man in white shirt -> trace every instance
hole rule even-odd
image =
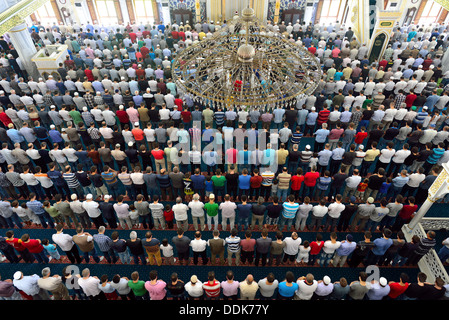
[[[291,237],[286,237],[283,241],[287,244],[284,248],[284,256],[283,260],[284,264],[288,261],[287,265],[288,264],[290,264],[296,259],[296,255],[297,255],[299,251],[299,247],[302,241],[302,240],[298,235],[296,232],[292,232],[292,233]]]
[[[314,278],[314,276],[310,273],[305,276],[306,277],[301,277],[297,280],[298,288],[296,295],[299,300],[309,300],[312,298],[313,294],[316,290],[318,283]]]
[[[90,276],[90,271],[88,268],[84,268],[82,272],[82,277],[79,275],[75,275],[79,278],[78,280],[78,284],[83,290],[87,297],[91,300],[106,300],[106,298],[103,291],[99,288],[100,280],[95,276]]]
[[[192,199],[193,200],[189,202],[188,206],[191,210],[191,213],[195,230],[199,230],[199,225],[201,226],[201,230],[204,231],[205,227],[204,203],[199,200],[200,198],[199,194],[194,194]]]
[[[59,246],[66,254],[71,263],[74,264],[76,263],[79,264],[82,262],[82,258],[80,257],[79,252],[77,247],[73,241],[71,236],[68,234],[63,233],[63,224],[57,224],[56,227],[56,234],[53,234],[52,237],[53,242]]]
[[[225,201],[220,204],[219,209],[221,210],[222,216],[222,226],[223,230],[226,230],[227,226],[227,221],[229,218],[230,229],[231,231],[234,227],[235,223],[235,210],[237,209],[237,205],[234,202],[230,201],[230,197],[227,193],[224,198]]]
[[[193,255],[193,259],[194,265],[198,265],[198,257],[202,256],[201,257],[203,265],[206,265],[208,262],[208,258],[206,252],[207,243],[205,240],[201,239],[201,233],[198,229],[193,236],[195,237],[190,243],[191,248],[192,246]]]
[[[178,228],[183,228],[185,232],[188,228],[188,217],[187,212],[189,208],[188,207],[188,206],[183,203],[182,202],[182,198],[177,196],[176,200],[176,204],[172,206],[172,208],[177,225]]]
[[[346,208],[344,204],[342,204],[342,195],[338,194],[335,199],[336,201],[328,206],[328,215],[324,229],[325,231],[330,225],[330,232],[332,232],[335,228],[342,211]]]

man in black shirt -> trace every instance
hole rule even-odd
[[[238,195],[238,185],[239,173],[235,171],[235,169],[234,165],[230,165],[230,170],[226,174],[227,193],[231,196],[231,199],[235,201]]]
[[[370,145],[374,142],[379,142],[381,138],[384,134],[383,130],[380,129],[378,125],[374,124],[372,130],[368,132],[368,136],[367,147],[372,146]]]
[[[294,105],[292,105],[289,109],[285,111],[285,118],[288,123],[290,128],[295,128],[296,126],[297,114],[297,110],[296,110]]]
[[[439,300],[444,297],[446,290],[444,286],[444,280],[440,277],[436,277],[434,285],[426,283],[424,285],[424,293],[422,297],[418,300]]]
[[[365,258],[375,245],[371,240],[372,235],[370,231],[366,231],[364,235],[364,240],[357,243],[356,247],[352,254],[351,258],[348,262],[349,267],[354,268],[358,267],[359,265]]]
[[[186,261],[186,265],[190,264],[189,263],[189,259],[190,241],[191,241],[188,237],[184,236],[184,232],[183,228],[178,228],[177,232],[177,236],[172,237],[172,242],[175,246],[178,253],[178,258],[179,260],[181,265],[184,265],[184,260]]]
[[[339,172],[335,174],[332,178],[332,182],[328,196],[328,201],[330,201],[338,194],[340,194],[340,191],[345,181],[345,179],[349,176],[344,172],[344,168],[342,165]]]
[[[377,194],[383,183],[386,179],[385,175],[385,171],[383,168],[379,168],[377,173],[370,176],[367,189],[365,190],[364,199],[365,201],[370,197],[376,198]]]
[[[104,201],[100,201],[99,204],[99,208],[102,213],[102,215],[106,220],[108,224],[111,229],[116,229],[117,227],[117,221],[114,208],[113,209],[113,204],[109,202],[109,201],[111,197],[110,195],[105,195],[104,197]]]
[[[415,300],[422,299],[425,294],[427,290],[426,279],[427,281],[427,276],[424,272],[419,272],[417,276],[417,283],[410,283],[408,287],[404,293],[410,300]]]
[[[344,153],[342,160],[342,167],[343,171],[341,172],[349,173],[350,166],[351,166],[353,162],[356,157],[356,153],[355,150],[356,146],[355,144],[351,144],[350,146],[350,150]]]
[[[137,233],[133,230],[130,234],[130,239],[126,240],[126,243],[128,247],[129,248],[134,260],[134,264],[139,264],[139,258],[144,266],[145,265],[147,264],[144,250],[141,239],[137,238]]]
[[[292,148],[293,149],[289,151],[288,158],[288,172],[290,173],[294,173],[298,164],[298,163],[301,153],[298,149],[298,145],[296,144],[294,144]]]
[[[337,227],[338,232],[343,232],[347,230],[349,226],[349,223],[353,215],[357,212],[358,206],[357,204],[356,206],[356,198],[355,196],[351,196],[349,200],[349,204],[345,205],[345,209],[341,212],[340,218]]]

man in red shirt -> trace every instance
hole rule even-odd
[[[309,52],[313,55],[315,55],[316,51],[316,47],[312,44],[308,49]]]
[[[254,201],[259,198],[260,192],[261,184],[263,180],[262,176],[260,176],[259,171],[257,168],[253,170],[253,175],[250,179],[250,190],[251,194],[250,194],[253,198]]]
[[[94,81],[94,77],[91,69],[87,68],[84,71],[85,74],[87,78],[87,80],[91,82]]]
[[[165,161],[164,156],[164,152],[163,150],[159,148],[159,144],[157,142],[155,147],[151,152],[152,156],[154,157],[156,168],[156,172],[159,173],[161,168],[166,169]]]
[[[220,284],[215,278],[215,273],[211,270],[208,274],[208,281],[203,283],[203,288],[205,292],[206,296],[206,300],[218,300],[220,293]]]
[[[247,261],[250,266],[253,262],[254,258],[254,254],[256,242],[256,240],[252,238],[252,234],[250,230],[245,231],[245,239],[240,241],[241,249],[241,257],[240,257],[242,265],[246,265]]]
[[[391,281],[389,282],[390,292],[388,295],[391,299],[396,299],[406,291],[409,285],[408,280],[409,282],[409,276],[405,273],[401,273],[399,282],[395,282]]]
[[[143,69],[141,63],[140,65],[139,63],[138,68],[136,71],[136,75],[138,79],[137,79],[138,81],[143,80],[145,80],[145,70]]]
[[[363,144],[363,141],[367,138],[368,134],[366,131],[366,129],[363,125],[360,129],[360,130],[356,135],[354,141],[354,142],[356,145]]]
[[[121,105],[119,106],[119,110],[116,111],[116,116],[117,116],[122,127],[126,124],[129,124],[129,117],[127,113],[124,109],[124,107],[125,106]]]
[[[177,94],[176,93],[175,98],[174,102],[176,106],[177,104],[178,110],[182,110],[183,104],[183,100],[179,98],[179,94]]]
[[[330,113],[330,112],[327,107],[328,106],[323,106],[323,110],[319,111],[317,121],[316,121],[318,126],[320,126],[324,123],[327,123]]]
[[[415,213],[418,209],[418,207],[415,203],[415,197],[412,196],[407,198],[407,199],[409,203],[408,205],[404,205],[403,207],[396,218],[395,222],[392,228],[393,231],[399,231],[405,223],[408,223],[413,217]]]
[[[137,36],[138,35],[134,32],[130,32],[129,35],[130,38],[133,43],[135,43]]]
[[[417,96],[413,91],[414,90],[410,90],[410,93],[407,95],[405,100],[406,106],[409,110],[413,105],[415,100],[416,100]]]
[[[295,199],[298,200],[299,198],[299,194],[301,187],[303,180],[304,182],[304,177],[302,168],[298,168],[296,171],[296,175],[292,176],[291,181],[291,188],[292,194],[296,195],[295,196]]]
[[[30,238],[29,234],[24,234],[19,241],[30,253],[32,253],[39,263],[49,263],[49,259],[46,255],[44,249],[44,248],[41,244],[41,240],[37,239],[30,239]]]
[[[184,125],[184,129],[189,130],[191,126],[190,125],[192,118],[191,112],[188,109],[186,105],[181,113],[181,117]],[[176,103],[176,98],[175,100],[175,105]],[[180,99],[179,99],[179,100],[183,101]],[[179,109],[179,106],[178,107]]]
[[[226,162],[228,165],[228,167],[233,164],[234,164],[234,169],[237,170],[237,166],[236,162],[237,156],[237,151],[235,148],[231,147],[230,149],[226,150]]]
[[[302,195],[303,199],[307,194],[310,198],[313,198],[313,191],[316,184],[316,182],[320,175],[316,170],[317,170],[316,166],[312,167],[310,172],[307,172],[304,176],[304,183],[305,187],[303,190]]]
[[[311,249],[309,253],[309,258],[308,265],[313,266],[315,263],[320,252],[324,245],[324,243],[322,235],[319,232],[316,236],[316,241],[311,242],[310,245]]]
[[[14,237],[14,233],[12,230],[8,230],[5,235],[6,241],[8,243],[12,246],[19,252],[20,256],[20,258],[24,260],[24,262],[28,263],[32,263],[34,261],[34,257],[33,256],[23,244],[22,244],[20,239]]]
[[[149,50],[146,46],[146,44],[142,44],[144,45],[140,48],[140,53],[141,53],[143,58],[145,58],[147,54],[149,54],[150,51]]]

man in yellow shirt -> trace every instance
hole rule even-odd
[[[280,171],[281,173],[284,166],[285,166],[286,160],[288,156],[289,152],[286,148],[285,144],[283,143],[280,144],[280,149],[277,150],[276,153],[278,168],[278,174]]]
[[[361,171],[360,172],[361,176],[366,176],[367,173],[372,164],[380,154],[380,150],[377,149],[377,142],[374,141],[371,145],[371,149],[367,150],[364,159],[362,163]]]

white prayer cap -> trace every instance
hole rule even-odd
[[[92,199],[93,197],[93,195],[91,194],[87,194],[86,197],[86,199]]]
[[[123,110],[124,108],[123,104],[122,106],[121,104],[119,107],[120,110]]]
[[[331,280],[329,276],[324,276],[323,279],[324,284],[328,285],[329,283],[330,285]]]
[[[383,287],[385,287],[387,284],[387,279],[383,277],[382,276],[379,280],[379,284]]]

